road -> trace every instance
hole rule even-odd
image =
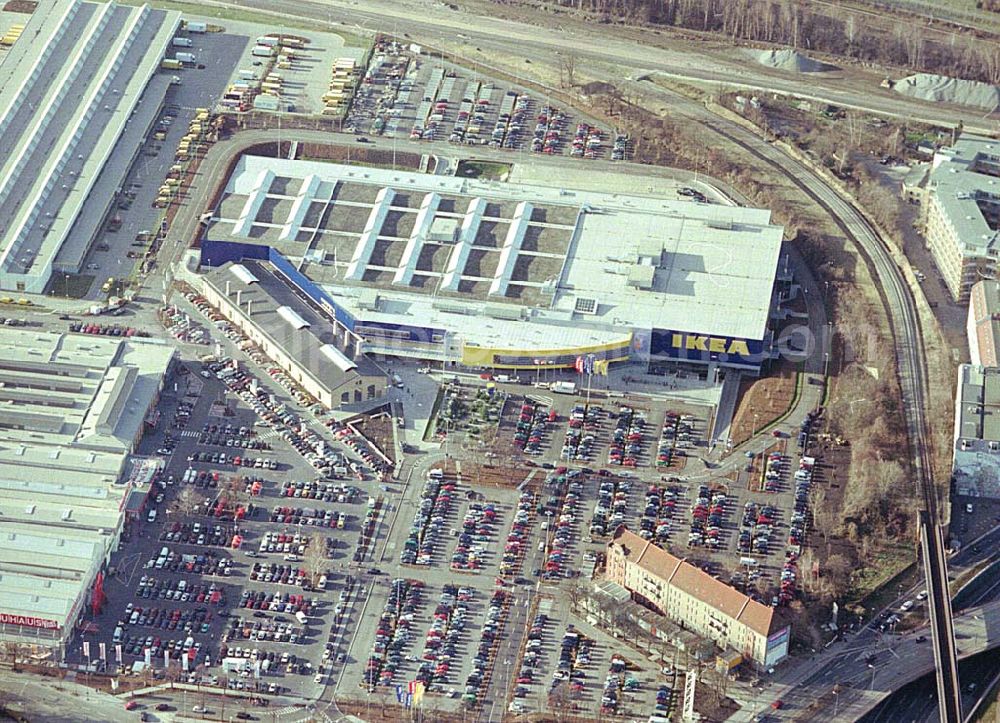
[[[676,79],[720,84],[728,87],[792,95],[914,121],[951,126],[962,122],[968,132],[995,132],[997,118],[974,108],[949,107],[912,99],[878,87],[879,78],[873,74],[869,85],[851,88],[839,73],[823,75],[798,76],[769,69],[754,62],[751,53],[744,54],[721,42],[672,40],[673,49],[653,46],[663,39],[648,33],[649,45],[634,40],[645,33],[636,28],[620,29],[607,25],[601,28],[601,43],[593,43],[592,28],[570,17],[538,13],[538,23],[531,24],[450,10],[444,2],[368,0],[362,5],[355,0],[206,0],[205,6],[250,9],[276,18],[293,17],[339,24],[354,32],[375,30],[418,40],[425,45],[462,42],[471,49],[525,56],[532,62],[545,58],[558,68],[558,55],[573,55],[579,68],[589,71],[592,63],[605,63],[622,70],[616,81],[654,71]]]

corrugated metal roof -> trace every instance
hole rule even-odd
[[[356,364],[332,344],[326,344],[320,347],[320,352],[336,365],[340,370],[345,372],[350,370],[356,368]]]
[[[258,280],[244,265],[236,263],[230,267],[231,274],[232,272],[239,280],[248,285],[259,282]]]
[[[289,306],[280,306],[275,310],[284,320],[297,330],[305,328],[311,325]]]

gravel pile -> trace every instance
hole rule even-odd
[[[822,72],[836,69],[835,67],[812,59],[790,48],[764,51],[757,56],[758,62],[765,66],[790,72],[803,73]]]
[[[905,95],[931,101],[960,105],[965,105],[993,111],[1000,102],[1000,87],[976,81],[967,80],[938,75],[921,73],[909,76],[896,82],[894,86],[895,90]]]

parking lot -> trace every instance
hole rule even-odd
[[[729,580],[737,573],[751,591],[762,581],[779,604],[793,593],[795,571],[784,562],[793,515],[807,515],[808,490],[796,438],[776,438],[765,456],[752,459],[738,475],[692,474],[690,459],[705,454],[710,419],[707,408],[652,397],[609,399],[597,389],[591,399],[494,379],[496,404],[468,410],[446,456],[439,452],[408,457],[412,470],[401,488],[384,474],[387,464],[366,441],[325,413],[198,296],[190,291],[163,311],[173,323],[203,329],[232,359],[191,360],[167,387],[158,427],[139,451],[165,459],[146,508],[128,527],[129,541],[105,587],[109,600],[85,641],[107,643],[109,662],[142,667],[149,649],[150,664],[178,675],[250,691],[264,700],[283,693],[315,696],[331,685],[340,700],[395,702],[397,687],[419,679],[434,707],[552,711],[564,705],[588,715],[648,715],[671,702],[673,680],[570,612],[569,592],[599,564],[609,535],[622,523]],[[503,481],[475,463],[483,459],[472,429],[491,434],[496,426],[495,462],[508,471]],[[463,375],[456,398],[471,406],[490,380]],[[540,611],[545,614],[540,637],[532,637]],[[740,546],[749,529],[750,552]],[[770,528],[766,549],[759,539]]]
[[[174,153],[199,107],[211,107],[225,89],[225,80],[233,70],[239,51],[248,42],[246,37],[222,33],[189,34],[193,47],[179,49],[196,52],[200,66],[178,70],[159,70],[150,83],[167,85],[164,110],[149,133],[129,173],[122,184],[112,221],[100,230],[84,262],[82,274],[94,277],[85,298],[96,299],[102,296],[101,287],[108,278],[128,278],[150,246],[159,227],[163,212],[152,205],[172,166],[176,165]],[[63,293],[58,281],[53,281],[53,292]],[[164,136],[159,141],[154,135],[161,130]],[[169,84],[175,74],[180,83]]]
[[[516,86],[482,77],[464,68],[412,52],[409,46],[383,40],[377,43],[345,125],[349,132],[407,138],[411,140],[444,141],[459,145],[481,146],[554,155],[562,154],[589,159],[603,158],[624,159],[627,153],[627,139],[544,98]]]
[[[237,401],[238,391],[250,388],[249,372],[229,373],[233,366],[223,361],[209,364],[189,364],[180,370],[176,394],[167,394],[158,430],[144,441],[142,451],[166,460],[156,477],[145,508],[129,527],[127,551],[113,562],[116,574],[104,585],[108,600],[98,620],[97,632],[83,639],[106,644],[110,667],[142,668],[147,661],[157,668],[171,667],[181,677],[264,693],[314,694],[326,683],[333,664],[346,662],[342,646],[354,602],[355,578],[361,573],[363,530],[374,500],[362,487],[371,488],[379,478],[345,444],[319,458],[309,447],[295,448],[300,441],[292,431],[300,426],[287,412],[271,410],[263,396],[257,408]],[[322,458],[336,463],[325,468]]]

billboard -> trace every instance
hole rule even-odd
[[[46,629],[59,629],[59,623],[54,620],[14,614],[0,613],[0,624],[7,624]]]
[[[649,351],[651,357],[703,362],[713,361],[723,364],[759,367],[764,358],[765,349],[763,340],[746,339],[737,337],[718,336],[680,331],[658,329],[652,332]]]

